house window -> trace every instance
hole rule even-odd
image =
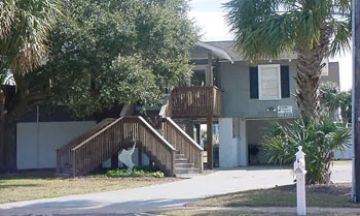
[[[262,100],[274,100],[281,99],[281,80],[280,65],[278,64],[269,64],[267,65],[260,65],[258,66],[259,72],[258,78],[259,88],[259,99]]]

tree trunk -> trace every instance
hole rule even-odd
[[[320,108],[319,98],[319,94],[318,90],[321,72],[321,63],[322,59],[312,53],[306,52],[298,52],[297,73],[295,79],[297,83],[296,98],[297,105],[301,114],[304,119],[317,118],[319,114]]]
[[[19,118],[25,113],[29,106],[28,103],[28,98],[26,94],[24,94],[25,90],[23,90],[23,79],[17,79],[17,87],[7,86],[2,88],[3,92],[0,92],[0,129],[0,172],[11,172],[16,171],[17,167],[16,162],[17,161],[16,154],[16,123]]]
[[[297,61],[297,73],[295,79],[297,83],[296,97],[296,101],[300,112],[305,122],[309,119],[318,117],[320,113],[319,90],[318,91],[320,80],[321,72],[323,65],[321,65],[323,60],[328,56],[330,40],[332,29],[324,25],[321,30],[319,42],[315,44],[312,48],[308,48],[298,47],[297,52],[298,56]]]
[[[4,116],[0,122],[0,172],[11,172],[16,171],[17,168],[16,163],[16,122],[9,119]]]

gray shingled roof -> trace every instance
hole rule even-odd
[[[245,56],[242,54],[241,50],[237,49],[236,46],[235,41],[207,41],[205,42],[200,42],[202,43],[216,48],[221,50],[229,55],[233,61],[242,61],[246,60]],[[198,45],[193,49],[192,54],[192,58],[193,60],[206,59],[208,58],[208,50]],[[294,53],[285,53],[283,54],[282,54],[278,57],[275,59],[296,59],[296,54]],[[219,59],[223,60],[227,60],[224,58],[219,58]]]

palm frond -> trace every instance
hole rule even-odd
[[[58,1],[46,0],[23,0],[15,1],[12,5],[10,0],[6,0],[9,4],[8,9],[6,13],[12,15],[7,19],[0,20],[0,26],[7,26],[0,34],[0,55],[5,56],[5,60],[8,67],[13,69],[17,72],[27,72],[43,63],[47,50],[47,35],[56,21],[56,17],[60,14],[59,5]]]
[[[15,10],[15,1],[13,0],[4,0],[0,2],[0,40],[5,38],[10,31],[11,30],[11,26],[14,20]]]
[[[306,154],[306,161],[308,173],[307,183],[328,183],[330,174],[329,164],[333,158],[333,152],[337,150],[343,150],[348,145],[348,141],[351,135],[349,129],[335,124],[329,115],[323,115],[320,119],[308,121],[305,125],[302,120],[297,120],[292,123],[284,125],[277,124],[276,126],[277,130],[271,129],[271,131],[277,131],[272,137],[270,131],[263,140],[262,146],[270,163],[289,164],[295,160],[295,154],[299,145],[303,146],[303,150]]]
[[[329,52],[325,49],[323,55],[325,56],[343,51],[349,48],[349,42],[351,35],[351,0],[334,0],[330,1],[326,0],[311,1],[289,0],[277,0],[273,1],[269,0],[232,0],[224,5],[228,12],[227,18],[232,31],[235,33],[237,44],[246,57],[250,59],[256,59],[262,57],[275,57],[284,52],[295,51],[294,49],[301,49],[310,50],[321,43],[323,28],[329,28],[327,37],[331,38],[329,46]]]

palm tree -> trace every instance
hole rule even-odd
[[[349,43],[351,35],[351,0],[238,0],[232,0],[224,5],[228,10],[228,20],[235,35],[238,46],[249,59],[257,59],[265,57],[275,57],[282,53],[291,52],[295,51],[297,55],[297,74],[295,78],[297,83],[296,101],[302,116],[306,119],[318,117],[320,108],[318,88],[320,75],[324,60],[330,56],[349,48]]]
[[[334,151],[342,151],[349,147],[349,140],[351,137],[351,133],[349,129],[340,124],[336,124],[331,116],[324,112],[320,114],[319,119],[311,119],[305,124],[304,120],[298,119],[293,122],[288,122],[283,124],[277,123],[270,130],[263,139],[263,143],[262,148],[264,148],[265,153],[268,158],[268,163],[283,164],[288,165],[294,162],[294,154],[296,153],[298,144],[299,145],[303,146],[303,149],[306,154],[306,165],[307,175],[306,177],[307,183],[312,184],[316,183],[321,184],[328,184],[330,181],[331,171],[330,167],[334,159]]]
[[[47,35],[54,23],[56,15],[59,14],[58,7],[52,0],[4,0],[0,2],[0,46],[1,66],[13,69],[18,73],[28,72],[40,65],[43,61],[47,50]]]
[[[47,40],[48,34],[52,27],[55,23],[55,19],[59,13],[58,3],[55,3],[55,0],[0,0],[0,70],[7,69],[11,69],[14,75],[17,87],[16,93],[13,97],[9,98],[9,91],[1,81],[0,88],[0,169],[11,170],[15,169],[15,159],[16,153],[14,132],[15,130],[15,118],[20,108],[24,109],[24,105],[15,107],[14,104],[20,102],[25,97],[20,89],[23,88],[20,81],[24,76],[45,62],[47,50]]]
[[[319,89],[320,91],[320,100],[321,108],[323,112],[331,113],[335,113],[337,109],[339,109],[340,107],[342,121],[346,126],[350,122],[351,114],[351,108],[352,96],[351,91],[340,91],[336,84],[329,82],[320,85]]]

